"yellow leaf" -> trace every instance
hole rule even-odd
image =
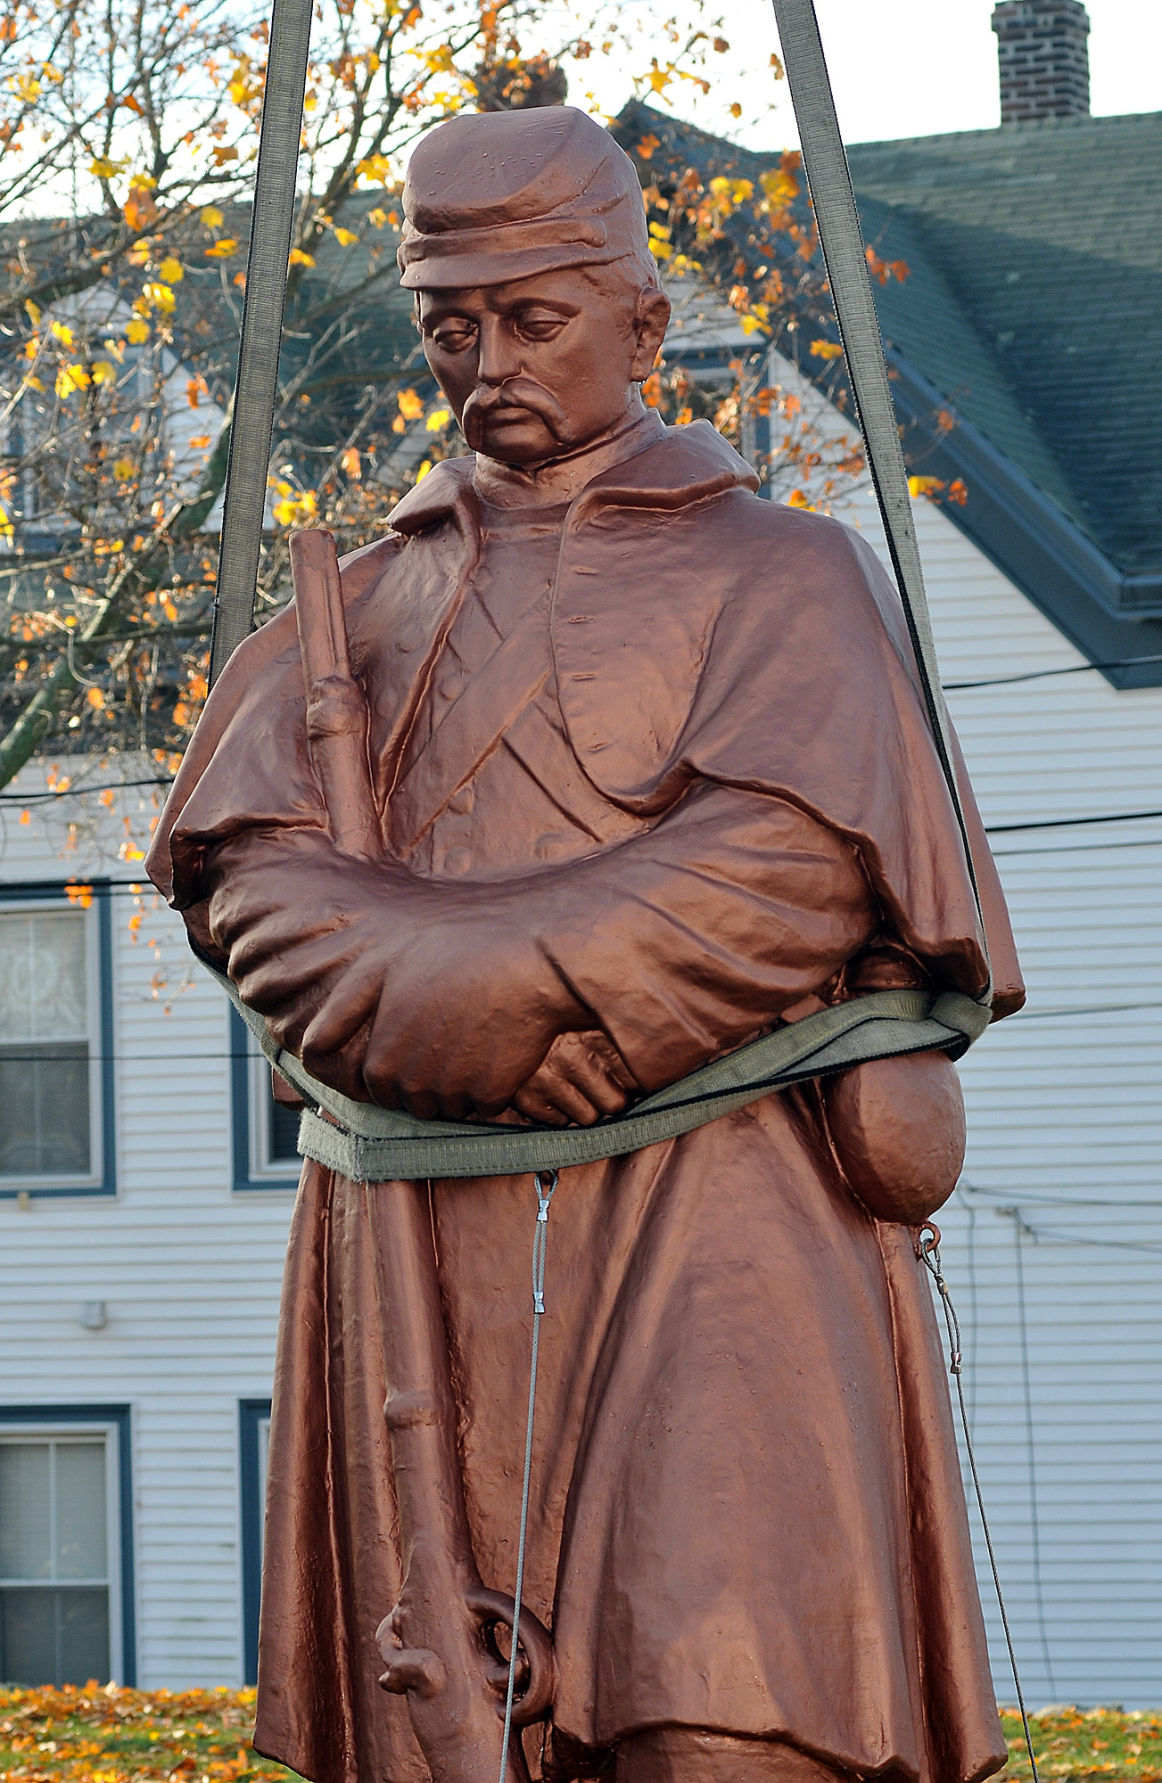
[[[200,211],[200,221],[206,228],[213,229],[220,227],[224,219],[222,211],[215,206],[209,204]]]
[[[225,237],[203,251],[207,257],[218,259],[225,259],[231,257],[238,251],[238,241],[234,238]]]
[[[430,472],[432,468],[432,461],[425,460],[420,465],[417,471],[416,478],[417,482],[426,477]]]
[[[114,476],[117,481],[125,481],[132,477],[134,470],[133,460],[128,458],[122,458],[115,461],[113,466]]]
[[[92,367],[92,381],[98,385],[114,383],[116,376],[114,367],[108,360],[95,361]]]
[[[423,401],[414,390],[409,388],[399,393],[397,397],[397,404],[400,415],[406,420],[416,420],[422,415],[424,407]]]
[[[826,361],[833,360],[841,356],[843,348],[837,343],[820,339],[812,342],[809,350],[812,355]]]
[[[341,246],[347,247],[356,244],[360,238],[355,232],[337,225],[334,229],[334,236]]]
[[[390,164],[386,156],[380,154],[376,154],[359,162],[357,172],[363,179],[382,184],[387,182],[390,170]]]
[[[76,391],[88,387],[91,382],[90,374],[84,366],[78,363],[62,367],[58,372],[55,383],[55,391],[58,397],[67,398]]]
[[[945,481],[933,476],[916,476],[908,477],[909,494],[913,499],[936,493],[945,487]]]
[[[428,415],[426,422],[426,430],[433,433],[441,431],[447,426],[451,419],[451,411],[447,408],[439,408]]]
[[[7,537],[12,537],[14,534],[14,528],[11,520],[5,508],[0,504],[0,536]]]
[[[74,337],[73,330],[66,324],[55,320],[50,323],[50,330],[53,336],[67,348],[71,348],[74,344]]]
[[[796,489],[791,492],[787,504],[794,508],[807,509],[811,507],[809,500],[802,490]]]
[[[64,76],[52,63],[46,62],[42,64],[42,72],[46,80],[53,84],[62,84]]]
[[[124,168],[124,163],[114,161],[107,157],[97,157],[89,164],[89,172],[96,177],[105,180],[113,177]]]
[[[24,307],[34,326],[38,326],[40,321],[41,311],[39,307],[30,299],[26,299]]]
[[[272,511],[273,517],[278,525],[289,526],[293,524],[296,512],[296,505],[293,499],[288,498],[274,504]]]
[[[132,344],[139,345],[147,341],[150,335],[150,327],[145,321],[139,318],[134,318],[127,324],[126,331],[127,340]]]
[[[184,278],[184,269],[181,263],[176,257],[169,255],[162,260],[159,267],[159,277],[172,286]]]
[[[96,686],[87,688],[86,697],[87,702],[91,708],[98,711],[104,709],[106,702],[104,692]]]
[[[40,349],[40,343],[38,337],[32,336],[25,344],[23,351],[25,357],[34,361],[37,357]]]
[[[167,315],[173,312],[176,304],[175,294],[169,286],[152,280],[144,285],[142,294],[151,307]]]
[[[315,265],[315,260],[313,256],[298,247],[291,249],[288,259],[288,265],[299,265],[310,267]]]
[[[377,207],[368,212],[368,220],[376,229],[380,229],[384,227],[388,220],[386,212],[381,207]]]

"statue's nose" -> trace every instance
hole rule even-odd
[[[489,318],[480,329],[478,337],[478,376],[481,382],[496,387],[521,370],[519,354],[510,333],[495,319]]]

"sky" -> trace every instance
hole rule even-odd
[[[889,140],[998,126],[997,41],[990,27],[994,0],[815,0],[842,132],[847,141]],[[735,0],[719,9],[732,50],[712,66],[718,92],[704,100],[687,84],[674,94],[673,111],[693,122],[755,148],[774,149],[797,141],[786,85],[778,82],[772,113],[769,56],[779,45],[769,0]],[[1096,115],[1162,110],[1162,0],[1087,0],[1090,19],[1091,111]],[[625,74],[616,67],[599,68],[593,59],[577,71],[605,111],[617,112],[627,97]],[[643,23],[660,9],[659,0],[620,0]],[[743,118],[734,124],[724,109],[721,91],[744,104]],[[576,79],[570,96],[585,104]]]

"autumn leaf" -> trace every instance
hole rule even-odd
[[[141,345],[149,339],[151,330],[147,322],[139,318],[132,318],[126,326],[126,335],[129,342],[135,345]]]
[[[207,229],[215,229],[221,226],[224,219],[222,211],[213,205],[209,205],[202,208],[199,214],[199,220]]]
[[[50,324],[50,333],[65,347],[71,349],[74,345],[74,334],[71,326],[54,319]]]
[[[92,382],[90,374],[82,364],[76,363],[62,367],[58,372],[55,382],[55,392],[58,397],[67,398],[75,392],[89,386]]]
[[[92,906],[93,898],[93,888],[91,884],[73,881],[65,886],[65,895],[70,903],[83,909],[88,909]]]
[[[168,285],[155,281],[149,281],[143,287],[142,294],[149,306],[165,315],[171,314],[176,306],[176,295]]]
[[[211,437],[208,433],[189,438],[188,444],[192,450],[201,450],[209,447],[211,443]]]
[[[406,421],[416,420],[423,414],[424,403],[414,389],[409,388],[400,392],[397,396],[397,407],[402,418]]]
[[[335,238],[341,246],[348,247],[356,244],[359,239],[357,233],[342,227],[336,226],[333,231]]]
[[[933,476],[914,475],[908,478],[908,487],[910,496],[915,499],[921,496],[926,496],[937,493],[946,487],[945,481]]]
[[[367,219],[375,229],[382,229],[386,224],[388,220],[387,214],[381,207],[376,207],[367,213]]]
[[[446,428],[451,420],[451,412],[447,407],[435,409],[428,416],[425,424],[427,432],[438,432]]]
[[[126,458],[120,458],[113,463],[114,478],[118,481],[126,481],[134,475],[134,463],[132,459]]]
[[[340,457],[340,464],[345,474],[355,480],[362,480],[362,459],[359,450],[354,447],[349,447],[343,451]]]
[[[833,360],[840,357],[843,351],[842,347],[839,343],[818,339],[811,342],[809,350],[811,355],[826,361]]]
[[[180,282],[185,276],[184,268],[181,262],[173,255],[168,255],[162,260],[158,269],[160,278],[170,285]]]
[[[111,384],[116,381],[116,372],[113,364],[105,360],[98,360],[91,366],[91,374],[93,383],[98,385]]]
[[[305,267],[314,267],[316,258],[304,250],[296,247],[289,252],[288,265],[301,265]]]
[[[86,689],[86,701],[91,708],[96,711],[103,710],[106,704],[105,695],[99,687],[93,686]]]
[[[204,250],[204,256],[217,259],[225,259],[233,256],[238,250],[238,242],[236,238],[224,237]]]

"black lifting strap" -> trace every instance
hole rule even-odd
[[[970,839],[956,776],[949,723],[940,683],[903,455],[848,162],[841,137],[813,0],[772,0],[800,138],[805,169],[849,375],[856,414],[911,640],[933,737],[961,834],[983,936],[984,925]],[[991,1002],[991,981],[980,1001]]]

